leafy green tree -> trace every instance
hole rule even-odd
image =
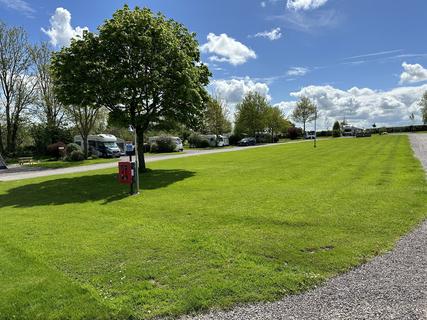
[[[307,97],[302,97],[298,102],[296,107],[293,112],[292,117],[295,121],[303,124],[303,134],[305,134],[306,130],[306,123],[314,120],[316,115],[316,105]]]
[[[419,105],[421,108],[422,116],[424,125],[425,124],[427,124],[427,91],[426,91],[421,99],[419,103]]]
[[[235,133],[240,134],[247,134],[256,137],[256,134],[264,131],[266,127],[267,115],[269,104],[266,97],[256,92],[250,92],[244,97],[243,101],[236,106],[235,123]]]
[[[105,89],[100,82],[103,76],[103,70],[102,66],[99,41],[98,37],[86,31],[82,39],[73,40],[71,45],[54,54],[52,58],[51,72],[54,79],[54,87],[56,96],[60,103],[64,104],[64,109],[78,130],[82,137],[84,154],[87,158],[88,152],[88,148],[87,139],[95,125],[98,117],[99,112],[104,103],[104,97]]]
[[[65,105],[97,108],[104,106],[110,110],[110,123],[126,127],[130,124],[135,128],[138,135],[139,158],[140,170],[145,171],[145,163],[143,151],[143,135],[151,126],[167,119],[185,123],[191,126],[199,122],[208,98],[205,87],[209,82],[210,71],[200,61],[199,45],[194,34],[189,32],[183,25],[166,18],[161,14],[154,14],[148,8],[131,10],[128,6],[124,6],[100,27],[98,36],[86,31],[82,39],[72,41],[71,45],[54,55],[52,64],[59,98]]]
[[[334,125],[333,126],[333,137],[340,137],[341,135],[341,126],[339,121],[335,121]]]
[[[290,123],[285,117],[282,110],[278,107],[268,107],[267,111],[266,120],[266,125],[268,130],[272,137],[272,142],[274,142],[274,138],[277,133],[283,132],[287,132],[288,128],[292,125]]]
[[[199,46],[194,33],[190,33],[182,24],[166,18],[161,14],[154,14],[148,8],[130,10],[128,5],[114,14],[112,19],[106,21],[99,29],[99,38],[103,75],[99,82],[104,89],[103,97],[104,103],[112,112],[112,117],[126,126],[130,124],[134,126],[139,137],[139,150],[143,151],[143,136],[152,124],[166,119],[170,119],[193,126],[199,122],[202,116],[205,104],[208,100],[208,94],[205,87],[209,82],[210,73],[206,65],[200,63],[200,55]],[[144,153],[140,152],[139,162],[141,171],[145,170]]]
[[[204,119],[204,132],[211,134],[219,135],[230,132],[232,128],[231,123],[228,118],[228,110],[224,103],[220,99],[216,98],[211,98],[208,102],[206,107],[206,111]]]

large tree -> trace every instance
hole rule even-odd
[[[316,116],[316,105],[307,97],[302,97],[298,102],[296,107],[293,112],[292,117],[295,121],[303,124],[303,133],[305,134],[306,130],[306,126],[307,122],[310,122],[314,120]]]
[[[272,107],[272,106],[267,109],[266,120],[266,126],[268,130],[272,137],[272,142],[274,142],[274,138],[277,133],[282,132],[287,132],[288,128],[291,126],[290,122],[286,119],[282,110],[278,107]]]
[[[25,114],[29,107],[35,100],[35,83],[32,71],[32,60],[27,35],[23,29],[14,27],[8,28],[4,23],[0,22],[0,152],[6,151],[9,154],[13,154],[16,149],[19,130],[25,118]]]
[[[266,97],[256,92],[250,92],[244,97],[243,101],[236,106],[235,123],[235,132],[239,134],[247,134],[256,137],[256,134],[264,132],[266,125],[266,120],[269,104]]]
[[[106,102],[104,95],[106,88],[102,86],[103,73],[104,71],[102,66],[100,45],[98,37],[90,33],[86,32],[82,39],[74,39],[69,47],[65,47],[60,51],[53,54],[51,68],[52,75],[54,79],[54,87],[56,95],[61,104],[63,104],[66,112],[74,123],[82,137],[85,156],[88,156],[88,150],[87,139],[95,124],[100,110]]]
[[[203,128],[206,133],[212,134],[219,135],[230,132],[232,128],[230,120],[228,118],[228,110],[225,104],[218,98],[213,97],[208,101],[204,118],[204,128]]]
[[[427,91],[426,91],[421,99],[419,103],[419,105],[421,108],[423,123],[426,124],[427,124]]]
[[[106,21],[99,29],[99,62],[103,71],[98,83],[101,88],[103,104],[111,110],[113,116],[124,125],[132,124],[138,135],[139,163],[141,172],[145,170],[145,163],[143,151],[143,135],[152,124],[167,119],[172,119],[192,126],[201,119],[208,97],[205,87],[209,82],[210,73],[206,65],[201,64],[199,46],[195,34],[188,31],[182,24],[167,18],[161,14],[155,14],[147,8],[136,8],[132,11],[127,5],[114,14],[112,19]]]

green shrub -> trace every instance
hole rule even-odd
[[[200,146],[202,139],[200,135],[196,133],[192,133],[188,138],[188,143],[189,141],[190,148],[198,148]]]
[[[68,155],[72,155],[70,154],[74,151],[82,151],[81,147],[77,144],[73,143],[69,143],[66,147],[66,154]]]
[[[205,139],[202,139],[199,144],[198,147],[199,148],[209,148],[210,146],[209,141]]]
[[[341,126],[339,122],[337,121],[336,121],[333,126],[333,137],[341,137]]]
[[[175,141],[168,136],[159,136],[161,137],[157,138],[156,142],[152,144],[150,149],[152,153],[163,153],[174,152],[176,147],[176,145]]]
[[[229,141],[230,145],[238,145],[238,143],[242,138],[243,140],[244,136],[240,134],[234,134],[229,137]]]
[[[79,161],[83,161],[85,158],[83,152],[80,150],[75,150],[70,153],[70,154],[67,158],[68,161],[76,162]]]

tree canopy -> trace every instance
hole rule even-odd
[[[81,104],[106,106],[111,112],[110,117],[125,126],[132,124],[139,136],[140,150],[142,150],[143,135],[150,125],[166,119],[171,119],[194,126],[203,114],[208,97],[205,87],[209,82],[210,73],[206,65],[201,64],[199,46],[194,33],[190,33],[183,25],[160,14],[154,14],[150,9],[136,7],[133,11],[126,5],[121,9],[115,12],[113,17],[100,26],[98,35],[86,32],[81,39],[72,41],[70,47],[62,49],[54,58],[53,67],[58,86],[58,96],[64,104]],[[142,151],[139,159],[141,170],[146,169]],[[84,64],[87,68],[85,72],[82,68]]]
[[[307,97],[302,97],[298,102],[296,107],[293,112],[292,117],[295,121],[303,124],[303,128],[304,134],[306,131],[306,123],[314,120],[316,115],[316,105]]]
[[[238,104],[236,108],[235,121],[235,132],[241,134],[247,134],[255,137],[257,133],[263,132],[266,127],[266,115],[268,111],[269,104],[266,97],[256,92],[249,92],[244,98],[242,102]]]

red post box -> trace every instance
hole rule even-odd
[[[132,166],[131,162],[119,162],[118,164],[119,168],[119,172],[118,179],[121,184],[123,184],[132,185],[133,181],[132,172]]]

